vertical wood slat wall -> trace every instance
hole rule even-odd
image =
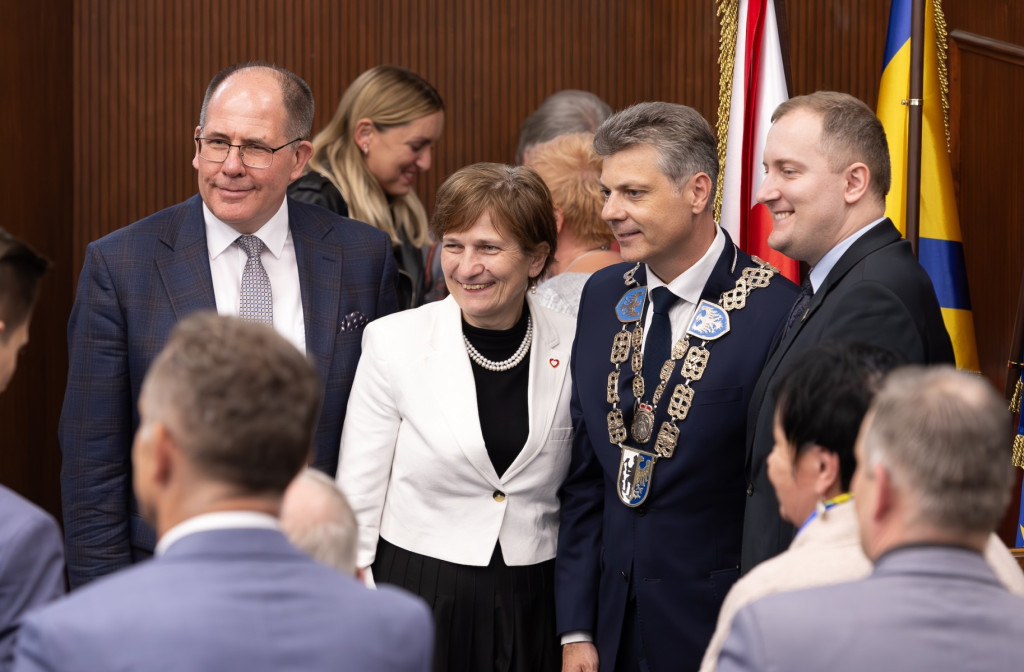
[[[717,92],[717,24],[712,3],[651,0],[629,3],[577,0],[555,3],[533,0],[507,3],[448,0],[271,1],[182,0],[139,3],[132,0],[79,0],[76,4],[74,126],[77,187],[74,199],[76,268],[80,266],[86,243],[195,192],[191,139],[206,82],[219,69],[234,62],[252,59],[273,61],[298,73],[310,83],[317,101],[316,130],[328,122],[346,86],[363,70],[385,62],[410,67],[436,85],[447,103],[447,121],[432,171],[415,185],[430,210],[434,192],[446,175],[473,161],[512,161],[519,124],[547,94],[567,87],[591,90],[618,107],[649,98],[689,103],[707,115],[715,113]]]
[[[58,264],[47,281],[33,325],[33,341],[9,392],[0,397],[0,423],[9,431],[0,465],[0,479],[57,512],[57,424],[66,368],[64,329],[87,242],[191,195],[196,189],[191,140],[205,84],[216,70],[234,61],[257,58],[276,61],[306,77],[318,98],[317,129],[327,122],[348,82],[368,67],[387,62],[408,66],[434,82],[446,100],[449,118],[431,170],[415,187],[430,209],[435,189],[447,174],[471,161],[511,161],[519,124],[547,94],[566,87],[593,91],[617,108],[648,98],[691,104],[714,123],[717,106],[718,23],[713,0],[507,0],[165,0],[0,0],[7,21],[2,24],[5,104],[0,107],[0,134],[15,161],[0,162],[0,185],[11,220],[3,225],[30,240]],[[1008,340],[1013,308],[1006,304],[1020,280],[1002,260],[1020,247],[1020,163],[1004,150],[1020,147],[1020,101],[988,62],[965,63],[961,91],[974,101],[953,133],[963,151],[954,157],[963,199],[961,217],[983,369],[995,381],[1005,369],[998,339]],[[824,88],[845,90],[875,105],[890,0],[786,0],[794,95]],[[944,0],[949,27],[1021,45],[1024,41],[1024,4],[1014,0]],[[995,124],[988,108],[1002,110]],[[989,253],[1003,253],[991,264]]]

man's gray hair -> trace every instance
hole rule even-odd
[[[286,493],[282,508],[281,525],[291,543],[317,561],[332,567],[349,576],[355,575],[356,570],[358,539],[358,528],[355,516],[345,496],[337,486],[335,481],[316,469],[308,468],[300,472]]]
[[[581,132],[594,133],[597,129],[612,113],[611,107],[595,94],[583,90],[566,89],[548,96],[534,112],[525,120],[520,129],[516,157],[517,164],[523,164],[525,152],[531,147],[551,140],[561,135]]]
[[[662,173],[681,186],[683,181],[702,171],[710,177],[711,185],[707,207],[712,209],[719,168],[716,139],[708,122],[695,110],[687,106],[663,102],[646,102],[631,106],[613,115],[602,124],[595,136],[595,149],[600,156],[606,157],[639,145],[651,145],[659,151],[659,167]]]
[[[872,406],[863,446],[866,467],[880,463],[889,469],[896,487],[914,502],[916,513],[911,519],[957,533],[989,533],[997,527],[1008,503],[1012,474],[1008,448],[1010,437],[1008,416],[1004,402],[987,381],[975,374],[958,371],[950,365],[928,367],[914,366],[896,370],[887,377]]]

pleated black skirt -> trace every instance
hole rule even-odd
[[[510,567],[505,564],[498,544],[487,567],[455,564],[414,553],[398,547],[381,538],[372,568],[375,581],[397,585],[422,597],[432,609],[436,630],[434,672],[556,672],[561,669],[561,649],[555,626],[553,582],[554,560],[527,566]]]

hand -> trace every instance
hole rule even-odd
[[[562,648],[563,657],[562,672],[598,672],[598,653],[596,648],[592,642],[576,642],[575,643],[565,644]]]

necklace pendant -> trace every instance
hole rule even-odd
[[[638,402],[631,427],[632,434],[635,441],[644,444],[648,442],[652,434],[654,426],[654,419],[653,406],[642,402]]]

